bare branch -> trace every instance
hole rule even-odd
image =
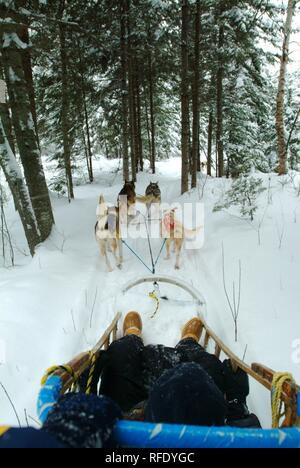
[[[92,319],[93,315],[96,302],[98,292],[98,288],[96,288],[96,290],[93,304],[91,312],[90,321],[90,328],[92,328]]]
[[[15,414],[20,428],[21,428],[21,424],[18,414],[14,405],[6,389],[2,383],[0,381],[0,386],[1,386],[9,401],[12,407]]]

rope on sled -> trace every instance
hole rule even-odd
[[[77,377],[72,367],[68,365],[55,365],[57,366],[53,366],[47,369],[44,375],[41,380],[41,386],[44,386],[48,378],[49,377],[55,373],[57,371],[62,370],[69,374],[72,378],[74,382],[77,380]]]
[[[289,373],[275,373],[273,378],[272,385],[271,393],[272,415],[272,428],[278,428],[280,421],[281,417],[285,414],[282,410],[282,405],[283,403],[281,399],[281,395],[283,388],[284,382],[288,381],[291,383],[295,383],[293,376]]]
[[[91,364],[89,372],[88,380],[87,381],[86,394],[91,394],[91,387],[95,371],[96,364],[97,360],[97,356],[96,353],[92,353],[94,354],[91,354]]]
[[[160,304],[159,299],[157,295],[155,290],[149,293],[149,297],[156,301],[156,308],[152,316],[151,315],[151,320],[155,316],[159,308]]]

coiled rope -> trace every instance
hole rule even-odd
[[[272,428],[278,428],[279,426],[281,417],[285,414],[282,410],[283,401],[281,400],[281,396],[283,389],[284,382],[295,383],[293,376],[289,373],[275,373],[273,377],[271,393],[272,415]]]

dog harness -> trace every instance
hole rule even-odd
[[[117,216],[115,208],[110,209],[109,207],[108,211],[107,222],[105,228],[107,231],[108,229],[110,233],[114,233],[116,231],[117,221]]]
[[[170,213],[168,213],[164,216],[163,221],[164,225],[167,232],[171,232],[171,230],[174,230],[175,223],[174,216],[172,218]]]

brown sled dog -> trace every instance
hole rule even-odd
[[[133,181],[125,181],[124,185],[120,192],[118,196],[118,206],[120,206],[125,198],[126,197],[128,212],[130,209],[130,207],[134,206],[136,202],[135,182]]]
[[[170,251],[172,243],[174,244],[174,249],[176,254],[176,258],[175,269],[180,269],[180,256],[185,238],[189,237],[193,237],[200,231],[201,227],[196,228],[195,230],[191,230],[184,227],[182,223],[177,220],[175,216],[175,209],[173,209],[164,213],[161,222],[161,236],[166,239],[166,248],[167,254],[165,258],[166,260],[170,259]]]
[[[144,196],[140,196],[136,195],[135,188],[135,181],[125,181],[124,185],[118,196],[118,204],[119,212],[122,222],[128,222],[132,221],[135,217],[137,213],[136,212],[136,201],[147,204],[151,204],[154,200],[152,194]]]
[[[148,217],[150,217],[150,212],[152,204],[156,204],[157,211],[159,211],[159,209],[161,201],[161,192],[157,181],[157,183],[150,182],[150,183],[146,189],[145,194],[146,198],[151,198],[151,200],[146,202]]]
[[[111,272],[112,268],[108,256],[108,252],[111,251],[115,258],[118,269],[122,267],[123,257],[122,243],[119,226],[119,207],[108,207],[105,203],[103,195],[101,195],[99,199],[99,203],[97,207],[97,221],[95,227],[95,235],[101,254],[105,259],[108,271]]]

